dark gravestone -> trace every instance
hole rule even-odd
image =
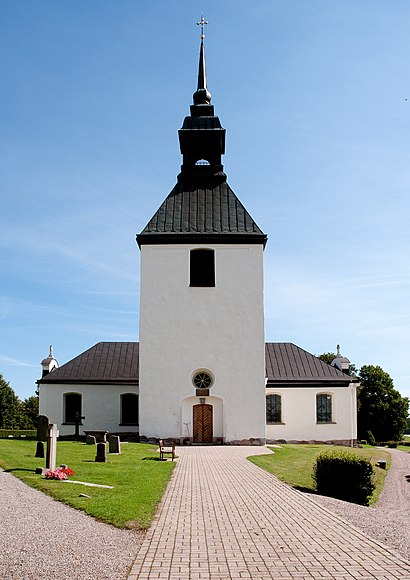
[[[119,454],[121,453],[120,442],[120,438],[121,437],[112,435],[109,439],[109,453],[112,454]]]
[[[91,435],[86,435],[86,439],[85,441],[87,445],[94,445],[96,444],[96,440],[95,436]]]
[[[85,419],[85,416],[81,416],[81,414],[77,411],[76,410],[74,418],[75,430],[74,437],[78,439],[80,435],[79,432],[80,424],[81,426],[83,425],[82,420]]]
[[[42,441],[37,441],[35,457],[39,458],[43,458],[45,457],[44,442]]]
[[[109,431],[101,430],[84,430],[84,434],[87,435],[91,435],[95,437],[97,443],[102,442],[106,443],[107,439],[106,437],[108,432]]]
[[[106,448],[106,444],[101,442],[97,444],[97,453],[95,458],[95,462],[106,462],[107,460]]]
[[[40,441],[45,441],[47,440],[47,436],[49,423],[50,422],[48,417],[43,415],[39,415],[38,417],[37,426],[37,440]]]

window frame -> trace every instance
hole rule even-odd
[[[79,407],[79,417],[81,418],[82,414],[83,398],[82,393],[76,392],[67,392],[63,394],[63,418],[62,425],[74,425],[77,423],[73,420],[69,420],[67,416],[67,397],[78,397],[80,402]],[[78,406],[76,405],[76,412],[78,412]]]
[[[330,424],[334,423],[334,407],[333,394],[328,392],[322,392],[316,394],[316,424]],[[326,398],[326,409],[319,411],[319,397],[321,401],[325,396]],[[325,416],[327,418],[319,420],[319,416],[321,417]]]
[[[120,419],[119,426],[139,426],[139,394],[135,393],[124,393],[120,394]],[[136,403],[136,412],[137,421],[124,421],[124,404],[126,409],[130,402],[126,403],[126,398],[130,399],[132,397]],[[135,417],[135,413],[133,413],[134,418]]]
[[[191,248],[189,254],[189,287],[195,287],[210,288],[216,286],[215,263],[215,250],[211,248]]]
[[[265,408],[266,422],[267,425],[274,425],[283,424],[283,415],[282,394],[278,393],[267,393],[266,396]],[[279,412],[277,409],[273,410],[268,408],[268,398],[273,398],[276,402],[273,406],[277,407],[279,402]],[[268,410],[273,414],[274,412],[277,416],[279,413],[279,420],[268,420]]]

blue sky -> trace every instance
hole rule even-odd
[[[335,350],[337,342],[355,365],[378,364],[390,373],[401,394],[410,395],[409,229],[410,7],[408,0],[258,0],[254,2],[195,0],[172,2],[101,1],[3,0],[0,7],[1,69],[0,98],[0,371],[21,398],[32,395],[51,342],[60,365],[101,340],[138,340],[139,251],[134,239],[174,185],[181,161],[176,133],[189,109],[196,83],[200,30],[195,24],[203,11],[207,20],[206,47],[208,81],[216,111],[228,133],[224,163],[229,183],[269,239],[265,254],[266,340],[293,342],[315,354]]]

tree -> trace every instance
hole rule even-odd
[[[20,424],[21,429],[36,429],[38,420],[39,408],[39,399],[37,395],[34,395],[24,400],[21,405],[22,409]]]
[[[0,428],[13,429],[20,427],[21,413],[22,409],[20,401],[7,381],[6,381],[0,373]]]
[[[327,353],[323,353],[317,357],[324,362],[325,362],[330,365],[335,358],[337,354],[329,352]]]
[[[358,439],[367,439],[367,434],[370,430],[378,442],[391,441],[397,441],[401,439],[407,427],[409,399],[401,396],[399,392],[394,388],[393,381],[389,374],[379,366],[365,365],[360,368],[359,374],[360,386],[358,394]]]

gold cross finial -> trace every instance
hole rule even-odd
[[[201,26],[201,33],[200,37],[202,41],[203,40],[205,36],[204,33],[204,28],[208,23],[209,22],[205,20],[203,15],[201,15],[201,17],[200,21],[197,22],[197,25]]]

